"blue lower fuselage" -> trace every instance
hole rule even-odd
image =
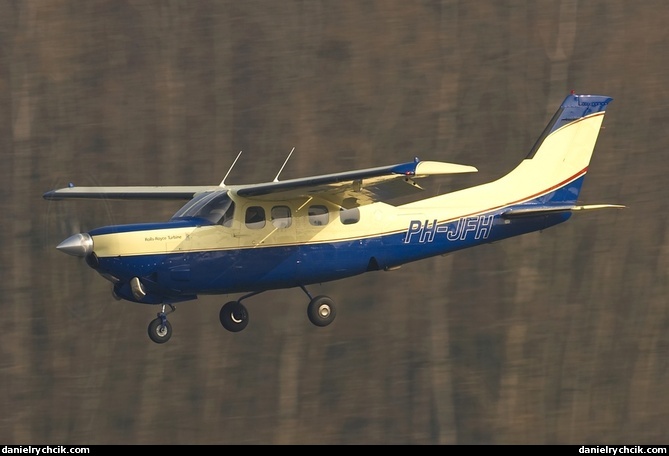
[[[544,229],[567,220],[571,214],[565,212],[510,220],[496,213],[466,217],[453,221],[440,223],[435,220],[411,220],[405,231],[351,240],[259,247],[242,247],[233,249],[160,253],[141,255],[102,257],[88,262],[99,272],[116,278],[115,293],[125,299],[135,302],[128,283],[132,277],[139,277],[149,294],[139,302],[150,303],[173,302],[195,298],[199,294],[220,294],[262,291],[332,281],[376,270],[390,269],[407,263],[530,232]],[[160,224],[161,229],[169,228],[173,221]],[[136,229],[132,224],[125,229]],[[90,233],[95,236],[95,230]]]

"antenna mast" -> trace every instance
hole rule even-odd
[[[279,180],[279,176],[290,158],[295,149],[295,147],[294,146],[286,159],[283,164],[276,176],[273,182],[278,182]]]
[[[228,176],[238,160],[242,153],[242,151],[240,151],[237,156],[233,163],[226,174],[225,175],[223,179],[219,185],[220,187],[224,187],[225,185],[225,180]]]

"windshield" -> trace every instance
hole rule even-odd
[[[187,218],[193,217],[206,219],[215,224],[219,223],[225,226],[231,226],[234,204],[227,194],[227,191],[216,191],[214,192],[207,192],[196,196],[173,215],[172,219]]]

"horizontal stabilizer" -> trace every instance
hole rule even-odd
[[[625,207],[624,205],[604,204],[598,204],[596,205],[562,206],[547,206],[527,207],[511,209],[501,214],[502,218],[508,218],[531,217],[546,215],[562,212],[572,212],[611,208],[621,209]]]
[[[587,205],[575,206],[571,209],[572,211],[593,210],[599,209],[614,208],[619,209],[627,207],[623,205],[605,204],[598,204],[596,205]]]

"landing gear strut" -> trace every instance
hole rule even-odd
[[[171,338],[172,332],[172,327],[170,323],[167,319],[167,314],[165,311],[165,304],[163,304],[161,311],[157,314],[157,318],[151,321],[148,327],[148,335],[153,342],[160,344],[167,342]],[[169,313],[175,312],[176,308],[171,304],[167,304],[171,310]]]

